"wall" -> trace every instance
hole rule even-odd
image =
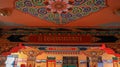
[[[61,57],[66,56],[78,56],[79,61],[82,60],[86,60],[86,56],[83,54],[78,55],[74,54],[75,55],[63,54],[58,54],[60,55],[56,54],[50,54],[42,53],[42,54],[37,56],[37,59],[41,59],[39,60],[44,59],[46,60],[47,58],[47,56],[55,56],[56,58],[56,60],[62,60],[63,58]],[[114,57],[114,55],[108,54],[106,53],[102,55],[102,59],[105,60],[112,60],[112,57]],[[36,67],[38,66],[42,67],[46,67],[46,63],[36,63]],[[104,63],[104,67],[113,67],[113,63]],[[19,58],[27,58],[27,56],[25,54],[21,53],[20,55],[19,53]],[[79,67],[87,67],[86,64],[80,64],[79,62]],[[56,64],[56,67],[62,67],[62,64]],[[119,66],[120,67],[120,63]],[[116,67],[117,67],[117,66],[116,65]]]

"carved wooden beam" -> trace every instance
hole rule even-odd
[[[8,42],[10,43],[0,43],[0,56],[2,53],[9,52],[10,52],[11,49],[15,47],[19,47],[19,43],[14,43]],[[109,48],[113,49],[116,53],[120,54],[120,50],[119,47],[120,47],[119,43],[108,43],[106,44],[105,44],[107,48]],[[91,46],[95,47],[93,46],[98,46],[97,44],[99,43],[95,44],[97,43],[88,43],[87,45],[85,44],[87,43],[82,43],[82,45],[78,44],[74,45],[76,44],[70,44],[71,46],[73,45],[76,46],[83,46],[84,45],[88,46],[89,47],[93,47]],[[33,44],[33,45],[25,45],[27,46],[34,47],[46,45],[46,44],[40,45],[42,44],[36,44],[38,45]],[[51,46],[56,46],[56,44],[48,44],[50,45],[47,45],[48,46],[53,45]],[[61,46],[65,45],[63,46],[68,46],[69,44],[65,44],[61,44]],[[27,44],[31,44],[33,43],[25,43]],[[24,44],[24,43],[23,42],[23,44]],[[60,45],[59,44],[59,46],[60,46]],[[99,46],[100,47],[100,44]],[[101,44],[101,46],[102,46],[102,45]]]
[[[22,27],[18,28],[20,27],[16,28],[18,27],[14,28],[2,28],[3,30],[2,29],[1,34],[0,43],[1,41],[8,42],[24,42],[29,43],[27,42],[38,43],[120,43],[120,29],[118,28],[89,28],[73,27],[69,28],[63,27],[37,27],[29,28],[31,27],[26,27],[20,28]]]
[[[35,44],[33,43],[43,44],[48,43],[46,44],[53,43],[55,46],[55,43],[59,44],[63,43],[64,45],[68,44],[67,45],[71,44],[73,45],[77,44],[77,46],[86,44],[93,45],[105,43],[108,48],[112,48],[116,53],[120,53],[119,45],[120,43],[120,28],[118,27],[0,27],[0,54],[4,52],[7,52],[14,47],[15,47],[20,43],[24,43],[22,44],[26,43],[28,44],[32,43]],[[30,45],[33,46],[35,45]],[[114,45],[116,46],[113,46]]]

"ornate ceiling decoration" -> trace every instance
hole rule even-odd
[[[107,6],[106,1],[107,0],[18,0],[16,1],[15,2],[15,8],[18,10],[28,14],[32,15],[41,19],[56,23],[57,24],[65,24],[71,22],[69,21],[74,21],[74,20],[82,18],[82,17],[90,15],[90,14],[98,11],[106,7]]]

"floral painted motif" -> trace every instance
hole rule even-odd
[[[72,7],[72,5],[68,4],[68,1],[64,0],[54,0],[56,1],[51,0],[48,2],[47,9],[52,12],[61,14],[63,12],[68,12],[68,9]]]
[[[95,12],[99,11],[101,9],[106,7],[106,0],[17,0],[15,3],[15,5],[16,9],[22,11],[22,12],[30,14],[41,19],[56,23],[57,24],[64,24],[68,23],[77,19],[79,19],[92,13]]]

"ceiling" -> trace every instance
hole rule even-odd
[[[8,16],[0,16],[0,22],[1,20],[0,24],[1,26],[5,26],[8,25],[6,26],[13,24],[13,26],[16,25],[16,24],[22,26],[20,25],[27,26],[115,26],[113,25],[118,26],[120,26],[120,16],[113,14],[113,11],[116,9],[120,8],[120,0],[107,0],[107,5],[108,5],[107,7],[96,12],[90,14],[86,16],[79,19],[77,19],[66,24],[59,24],[53,23],[49,21],[38,18],[29,14],[27,14],[15,9],[14,6],[15,0],[0,0],[0,6],[1,10],[3,8],[13,8],[13,10],[12,15]],[[3,23],[5,24],[2,24]]]

